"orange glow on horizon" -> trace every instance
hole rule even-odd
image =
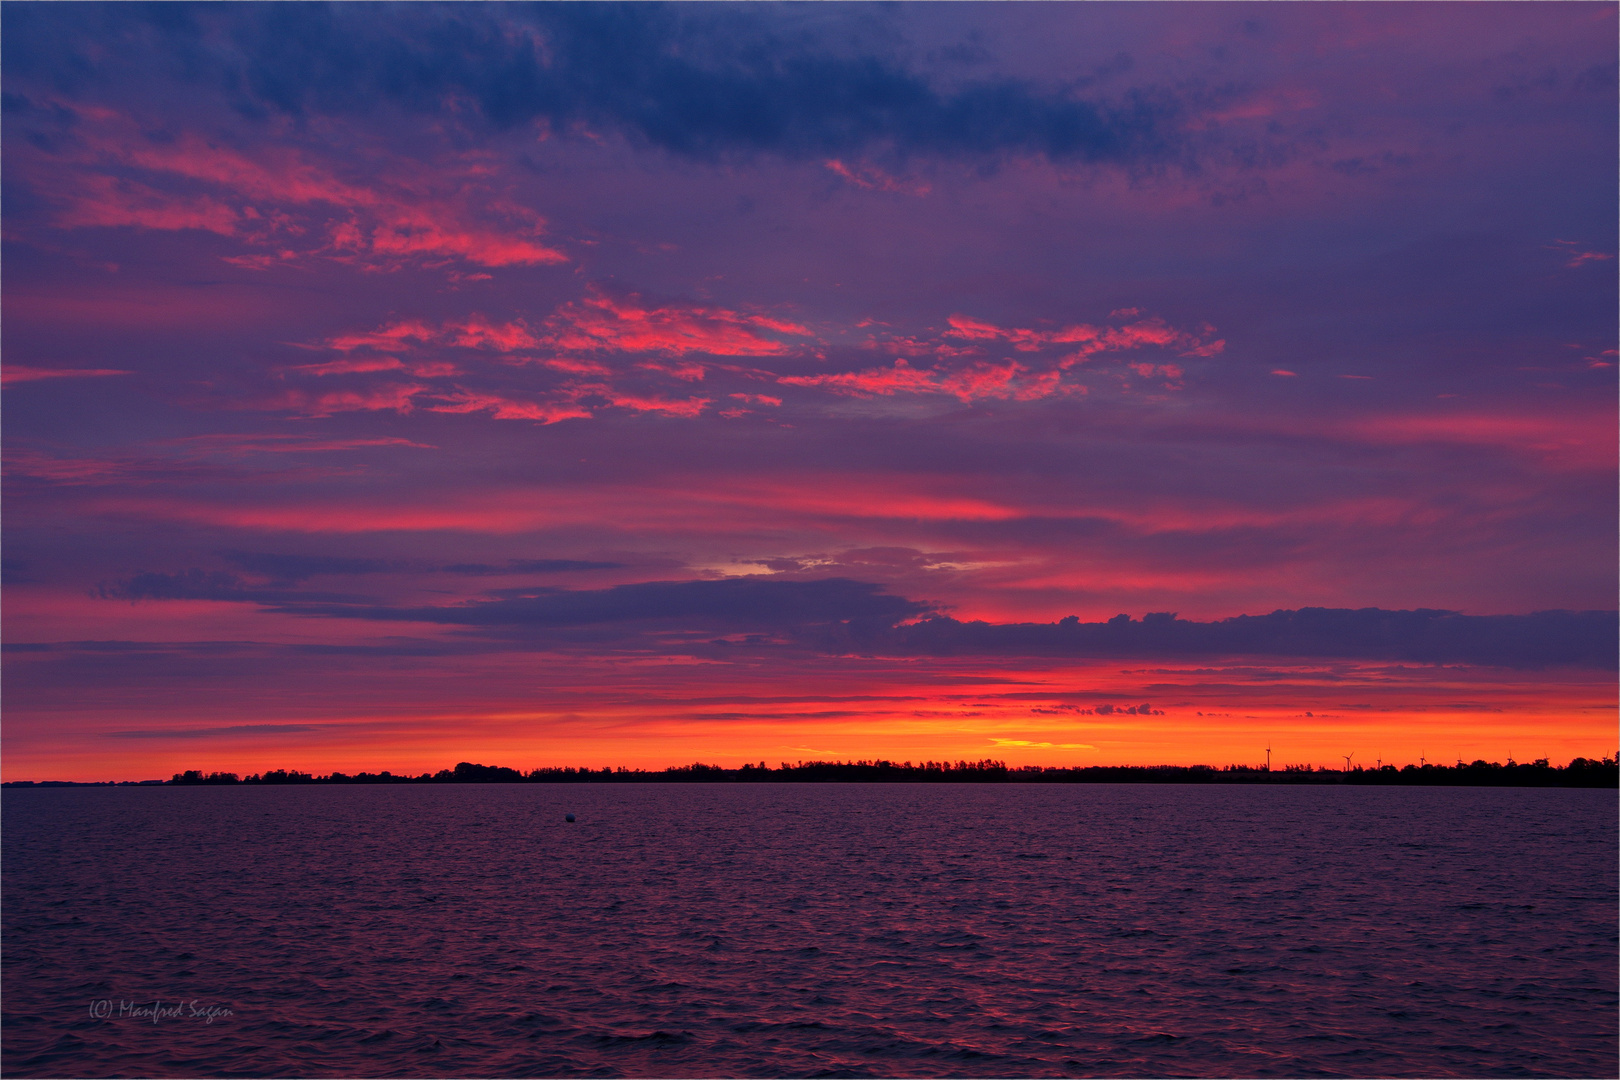
[[[1274,769],[1298,763],[1337,769],[1348,752],[1358,764],[1549,758],[1553,763],[1614,753],[1616,684],[1610,673],[1427,667],[1361,663],[1182,666],[1145,669],[1098,663],[1001,668],[934,660],[895,663],[816,661],[791,671],[698,662],[626,661],[606,665],[557,657],[549,666],[550,701],[498,701],[534,667],[532,658],[510,656],[468,661],[489,690],[485,701],[449,710],[410,703],[419,699],[447,700],[451,680],[398,678],[397,704],[385,711],[333,708],[315,686],[231,705],[223,716],[134,706],[52,716],[49,739],[14,724],[5,749],[6,779],[156,779],[190,768],[246,774],[284,767],[309,772],[433,772],[465,761],[527,769],[544,766],[660,768],[697,761],[734,767],[747,762],[884,758],[896,761],[1001,759],[1013,766],[1260,764],[1270,744]],[[70,749],[60,737],[64,729],[81,732]],[[603,700],[603,685],[616,686],[616,699]]]

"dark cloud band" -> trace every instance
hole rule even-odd
[[[1525,615],[1467,616],[1452,611],[1306,608],[1207,622],[1184,621],[1171,614],[1149,614],[1138,622],[1122,615],[1103,623],[1082,623],[1072,617],[1053,624],[993,624],[936,617],[895,629],[894,639],[902,651],[934,656],[983,655],[1167,657],[1262,655],[1284,657],[1362,658],[1431,663],[1464,663],[1516,667],[1569,665],[1612,670],[1620,647],[1620,619],[1614,611],[1548,611]]]
[[[595,590],[529,589],[520,594],[445,606],[393,607],[319,594],[247,587],[232,575],[193,570],[179,575],[143,574],[100,588],[102,597],[126,599],[207,599],[251,602],[296,615],[447,625],[502,638],[554,639],[559,634],[592,627],[591,641],[630,644],[646,633],[731,634],[768,633],[821,651],[878,655],[1182,658],[1204,656],[1338,657],[1433,663],[1463,663],[1525,668],[1567,665],[1613,670],[1620,655],[1620,616],[1611,611],[1547,611],[1523,615],[1468,616],[1453,611],[1308,608],[1206,622],[1183,620],[1170,613],[1151,613],[1136,621],[1123,614],[1104,622],[1086,623],[1073,616],[1054,623],[963,622],[938,613],[933,605],[886,593],[882,585],[843,578],[788,580],[758,577],[630,584]]]
[[[1064,161],[1137,162],[1166,154],[1177,110],[1171,101],[1138,94],[1107,103],[1010,79],[969,81],[947,90],[888,55],[834,49],[785,23],[773,10],[705,9],[648,4],[545,4],[531,5],[406,5],[378,20],[375,9],[323,4],[211,5],[76,5],[72,16],[10,4],[5,13],[6,66],[24,75],[49,71],[71,84],[112,78],[112,61],[84,52],[84,41],[114,39],[162,56],[181,77],[215,83],[244,115],[361,114],[386,101],[410,111],[464,117],[471,111],[498,129],[542,121],[561,135],[580,127],[621,132],[638,142],[699,159],[742,151],[801,158],[882,151],[966,158],[1026,153]],[[86,34],[85,19],[102,25]]]

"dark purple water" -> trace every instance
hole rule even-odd
[[[472,786],[8,790],[4,794],[4,1073],[9,1076],[1521,1076],[1616,1076],[1616,800],[1614,792],[1565,790],[1106,786],[714,785]]]

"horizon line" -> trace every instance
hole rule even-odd
[[[595,778],[642,778],[659,781],[705,777],[737,779],[841,769],[965,781],[992,775],[1007,777],[1115,773],[1287,776],[1387,776],[1436,775],[1486,770],[1530,770],[1537,773],[1566,773],[1596,767],[1619,768],[1617,758],[1576,756],[1565,765],[1552,765],[1547,757],[1520,763],[1510,756],[1505,763],[1480,759],[1448,765],[1427,760],[1422,764],[1356,766],[1340,769],[1303,763],[1271,767],[1233,763],[1221,767],[1205,764],[1027,765],[1009,766],[1005,760],[986,758],[976,760],[900,762],[884,759],[852,759],[781,761],[774,769],[762,761],[729,767],[698,762],[652,769],[621,766],[535,766],[526,770],[464,761],[435,772],[395,773],[388,769],[350,773],[335,769],[325,775],[284,768],[246,774],[217,770],[208,773],[195,769],[174,773],[170,779],[118,780],[5,780],[0,788],[50,786],[283,786],[309,784],[380,783],[522,783]]]

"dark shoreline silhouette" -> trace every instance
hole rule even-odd
[[[1334,770],[1302,765],[1270,770],[1245,766],[1171,766],[1009,767],[1004,761],[896,763],[887,760],[783,763],[773,769],[762,762],[731,769],[698,763],[652,771],[626,768],[551,767],[522,772],[511,768],[460,762],[454,768],[416,775],[396,775],[389,772],[316,775],[295,770],[276,770],[244,777],[232,772],[184,771],[167,780],[82,782],[62,781],[9,781],[0,788],[91,786],[182,786],[477,783],[744,783],[774,782],[1037,783],[1136,783],[1409,786],[1491,786],[1591,788],[1620,788],[1620,767],[1614,758],[1592,759],[1578,757],[1560,768],[1541,758],[1530,763],[1477,761],[1451,766],[1432,764]]]

